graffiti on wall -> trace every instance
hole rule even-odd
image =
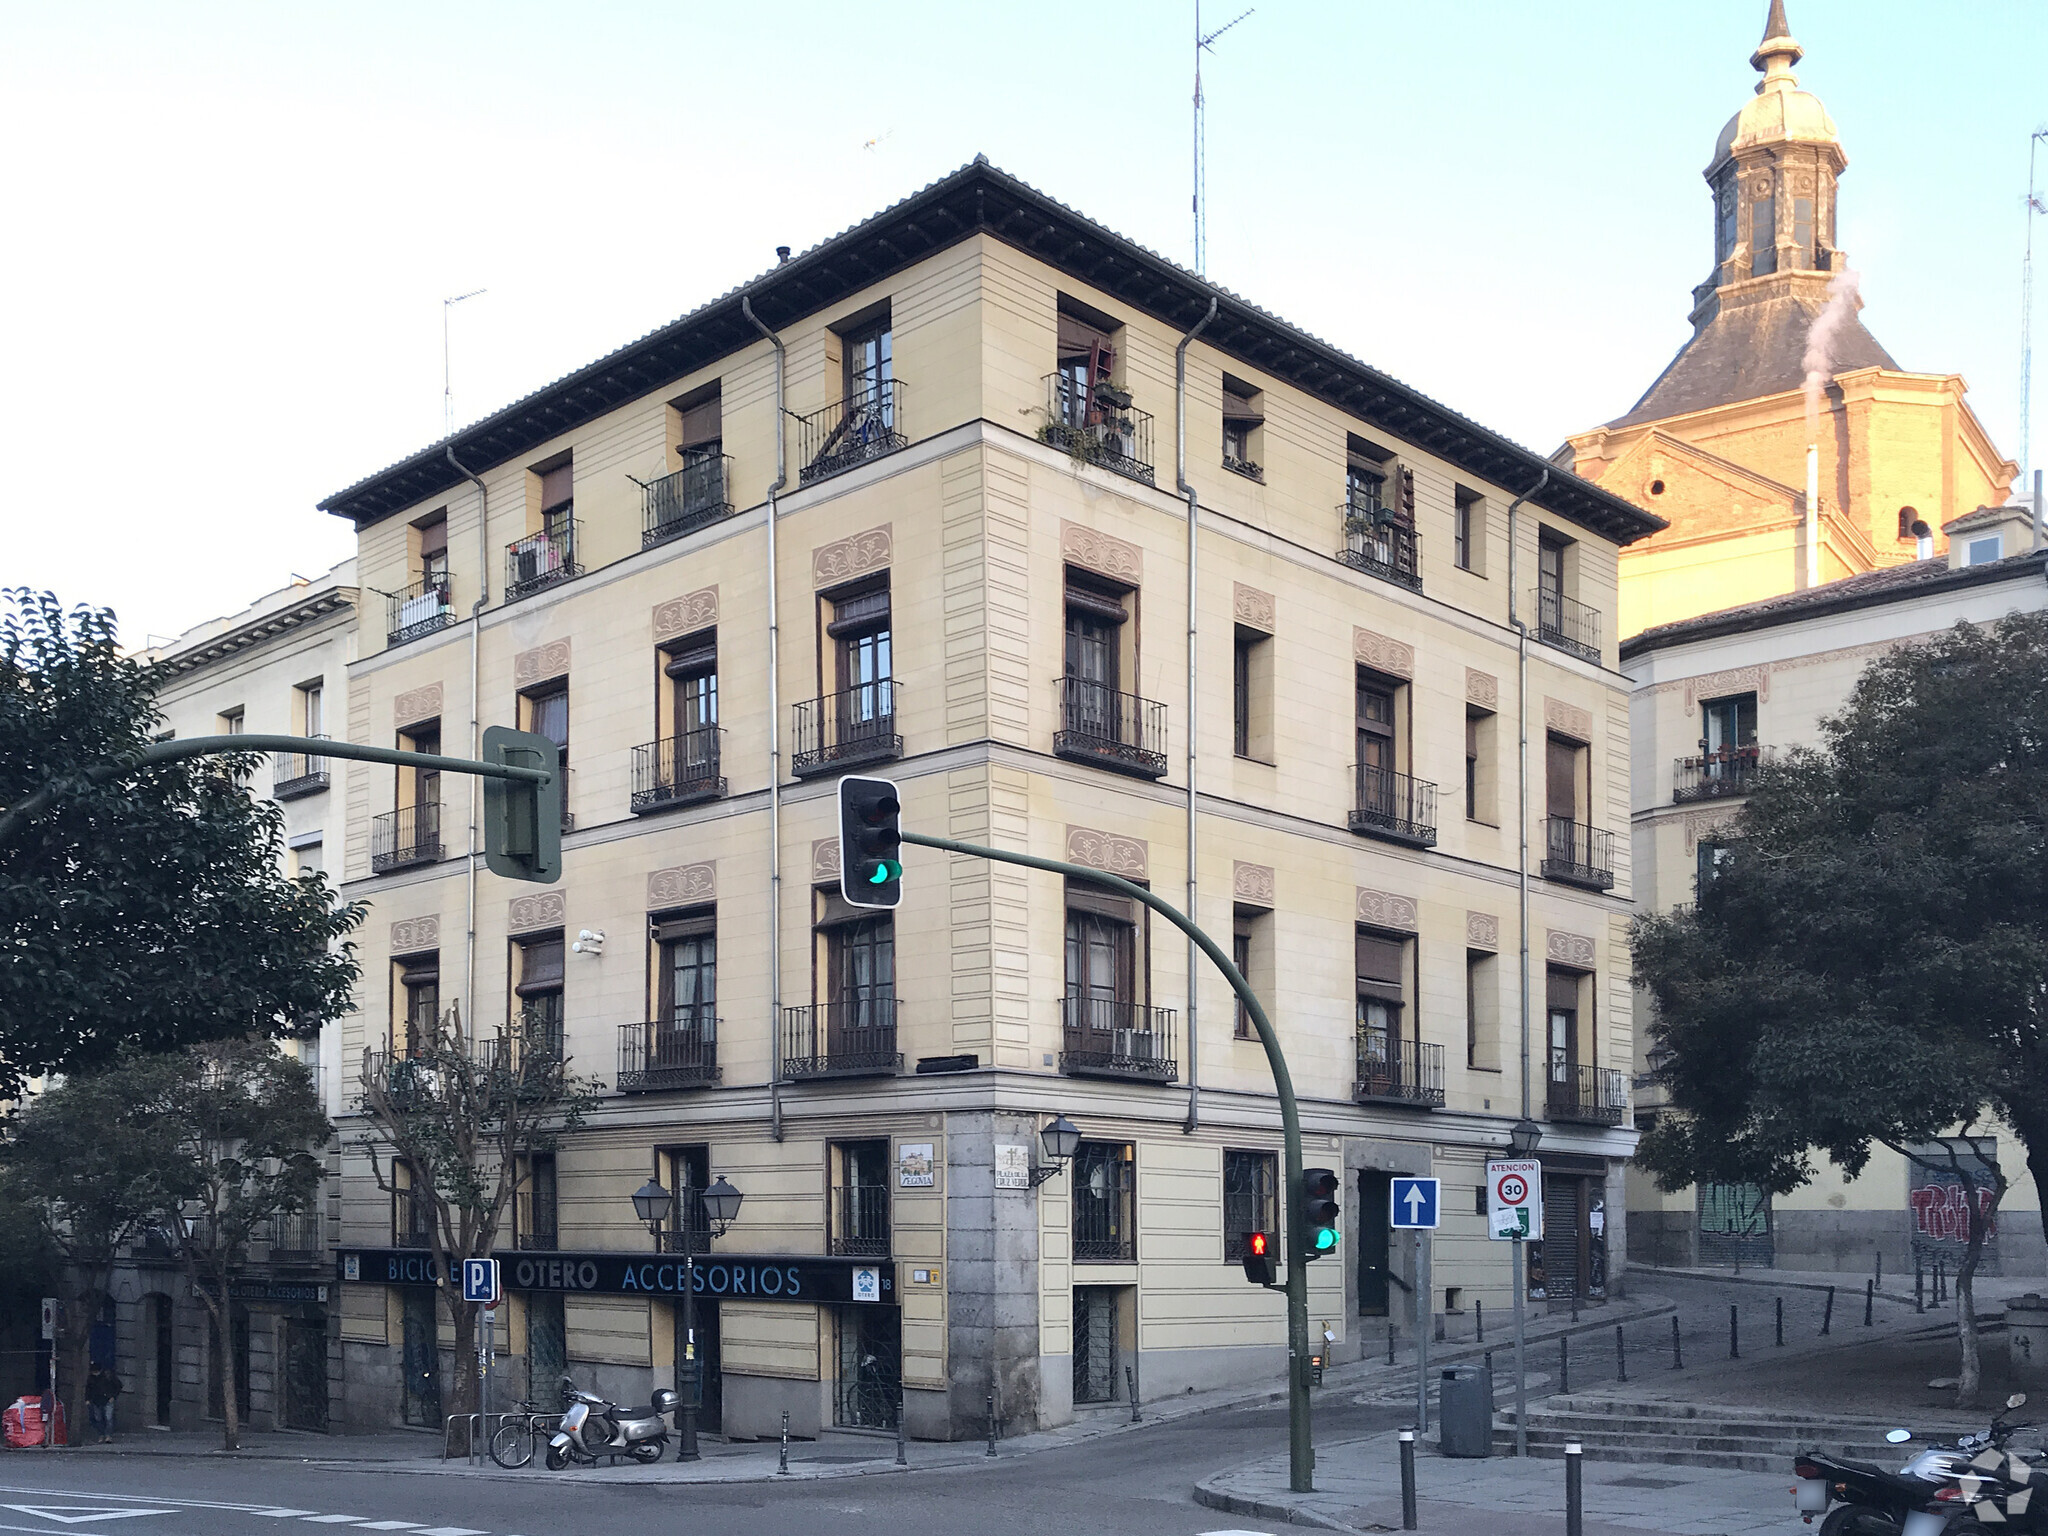
[[[1997,1145],[1993,1137],[1931,1143],[1911,1148],[1907,1204],[1912,1248],[1917,1261],[1928,1265],[1940,1260],[1951,1272],[1965,1255],[1969,1231],[1968,1193],[1955,1166],[1948,1166],[1952,1147],[1956,1162],[1980,1186],[1988,1183],[1997,1165]],[[1992,1215],[1979,1263],[1979,1274],[2000,1274],[1996,1218]],[[1989,1188],[1979,1187],[1975,1193],[1980,1210],[1988,1210],[1993,1195]]]

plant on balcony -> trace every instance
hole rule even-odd
[[[1128,410],[1134,401],[1130,391],[1107,381],[1097,381],[1090,391],[1092,405],[1099,411],[1117,411]]]
[[[1763,764],[1723,837],[1729,856],[1702,885],[1696,906],[1636,921],[1634,971],[1657,1005],[1650,1032],[1672,1107],[1643,1138],[1638,1160],[1669,1191],[1694,1182],[1751,1183],[1782,1195],[1810,1181],[1817,1152],[1854,1175],[1881,1144],[1958,1193],[1967,1232],[1956,1273],[1961,1339],[1960,1397],[1967,1403],[1981,1380],[1972,1280],[2009,1177],[1968,1132],[2001,1117],[2017,1133],[2039,1186],[2048,1174],[2048,1059],[2039,1048],[2048,944],[2048,614],[1955,629],[1871,662],[1841,712],[1822,722],[1822,745]]]

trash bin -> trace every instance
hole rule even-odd
[[[1466,1365],[1443,1369],[1440,1390],[1440,1453],[1455,1457],[1485,1457],[1493,1454],[1493,1399],[1491,1373],[1483,1367]]]

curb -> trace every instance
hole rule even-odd
[[[1211,1485],[1212,1479],[1196,1484],[1194,1499],[1200,1505],[1223,1512],[1283,1523],[1345,1533],[1349,1536],[1361,1536],[1361,1528],[1292,1505],[1280,1504],[1230,1493]]]

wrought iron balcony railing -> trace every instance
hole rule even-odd
[[[1055,755],[1140,777],[1159,778],[1167,772],[1167,716],[1165,704],[1116,691],[1100,683],[1074,677],[1058,678],[1060,717],[1053,744]]]
[[[1444,1106],[1443,1047],[1362,1031],[1357,1035],[1357,1074],[1354,1095],[1357,1101],[1427,1108]]]
[[[908,446],[902,427],[902,381],[889,380],[851,391],[845,398],[821,410],[796,418],[799,430],[799,484],[808,484]]]
[[[888,1257],[891,1251],[889,1192],[885,1185],[838,1185],[831,1190],[829,1252],[834,1255],[862,1257]]]
[[[1165,1082],[1177,1080],[1175,1011],[1118,1000],[1076,995],[1062,998],[1063,1043],[1058,1068],[1065,1075],[1110,1077]]]
[[[1437,785],[1403,774],[1363,764],[1353,766],[1356,792],[1348,826],[1354,832],[1414,847],[1431,847],[1437,842],[1436,813]]]
[[[735,509],[729,498],[731,456],[709,453],[689,459],[679,470],[643,485],[643,548],[648,548],[683,536],[732,515]]]
[[[1533,596],[1532,606],[1536,616],[1534,635],[1539,642],[1574,654],[1598,665],[1601,659],[1601,615],[1598,611],[1559,593],[1540,589]]]
[[[325,791],[330,785],[330,761],[327,757],[300,753],[276,754],[273,760],[273,798],[280,800],[292,800]],[[329,739],[323,734],[313,739],[324,740]]]
[[[514,1245],[518,1250],[541,1251],[555,1251],[559,1249],[558,1209],[554,1195],[537,1196],[534,1191],[522,1191],[515,1196],[514,1229]]]
[[[441,805],[430,800],[372,818],[371,868],[373,873],[382,873],[410,866],[437,861],[443,857],[441,834]]]
[[[658,1250],[663,1253],[704,1255],[711,1252],[712,1235],[700,1202],[701,1190],[684,1189],[680,1194],[678,1203],[689,1208],[690,1214],[685,1217],[673,1217],[660,1233],[657,1243]]]
[[[396,593],[388,594],[387,645],[396,646],[434,632],[455,621],[448,576],[444,573],[429,577]]]
[[[1546,1107],[1549,1119],[1612,1126],[1624,1124],[1628,1113],[1628,1081],[1624,1072],[1553,1059],[1547,1066]]]
[[[1421,588],[1419,540],[1414,528],[1400,521],[1392,510],[1362,498],[1353,498],[1337,506],[1343,543],[1337,555],[1338,560],[1368,574],[1420,592]]]
[[[838,1001],[784,1009],[782,1067],[785,1078],[800,1079],[840,1076],[894,1075],[901,1072],[904,1060],[897,1043],[897,1001],[892,995]]]
[[[269,1257],[272,1263],[317,1262],[324,1253],[326,1246],[324,1219],[318,1208],[273,1216],[268,1231]]]
[[[1748,794],[1760,762],[1760,747],[1749,745],[1675,760],[1673,802],[1679,804]]]
[[[1063,373],[1047,375],[1047,422],[1040,432],[1040,439],[1078,461],[1095,464],[1150,485],[1155,483],[1152,415],[1134,407],[1128,391],[1103,383],[1085,385]]]
[[[634,747],[630,809],[636,816],[724,797],[728,785],[721,773],[723,728],[708,726]]]
[[[509,544],[505,598],[512,601],[584,574],[576,555],[581,525],[572,517],[550,518],[550,528]]]
[[[475,1056],[485,1071],[523,1079],[549,1076],[558,1071],[567,1059],[564,1024],[557,1000],[554,1008],[527,1006],[497,1037],[476,1041]]]
[[[393,1192],[393,1247],[409,1249],[427,1249],[433,1245],[429,1223],[432,1218],[430,1201],[426,1196],[408,1189],[401,1189]]]
[[[1613,886],[1611,833],[1564,817],[1549,817],[1546,822],[1545,853],[1540,865],[1540,873],[1543,878],[1603,891]]]
[[[896,712],[898,686],[893,679],[882,679],[794,705],[791,771],[799,778],[864,763],[899,759],[904,749]]]
[[[718,1020],[712,1008],[679,1010],[669,1018],[620,1026],[616,1088],[620,1092],[651,1092],[706,1085],[719,1081],[720,1069],[717,1059]]]

